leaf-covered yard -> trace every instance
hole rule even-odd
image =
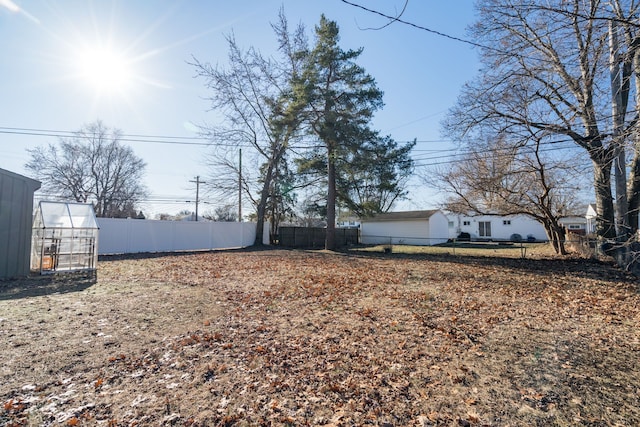
[[[269,250],[221,252],[100,260],[96,283],[64,278],[0,283],[0,425],[202,426],[234,425],[513,426],[549,425],[640,426],[640,299],[636,280],[607,264],[584,260],[508,259],[437,255],[389,255]]]

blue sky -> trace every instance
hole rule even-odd
[[[473,78],[478,69],[477,50],[466,44],[397,22],[377,31],[366,29],[386,25],[384,18],[337,0],[141,1],[87,0],[35,1],[0,0],[0,168],[26,174],[23,166],[29,159],[27,149],[57,141],[57,132],[71,132],[99,119],[107,126],[120,129],[130,139],[184,141],[196,135],[189,124],[215,124],[217,118],[204,99],[208,94],[202,80],[194,78],[195,69],[187,63],[193,56],[202,62],[226,65],[227,51],[225,36],[233,32],[240,46],[257,48],[267,55],[275,51],[275,42],[270,23],[275,21],[282,6],[292,27],[301,21],[311,34],[322,13],[339,24],[343,49],[364,47],[359,63],[373,76],[384,93],[385,107],[375,115],[374,127],[400,141],[418,140],[414,156],[419,166],[441,161],[440,154],[430,151],[451,149],[454,145],[441,139],[439,124],[448,108],[453,105],[464,82]],[[152,194],[143,206],[145,213],[174,213],[183,209],[193,209],[193,205],[173,202],[195,198],[194,176],[207,176],[207,167],[203,162],[206,146],[131,141],[126,143],[147,163],[145,184]],[[402,19],[455,37],[466,38],[466,29],[475,19],[471,0],[432,1],[410,0]],[[85,69],[87,54],[106,51],[128,63],[122,78],[110,86],[104,86],[118,71],[94,80],[100,72]],[[410,200],[398,204],[397,209],[426,209],[436,206],[439,198],[413,179],[410,189]],[[357,0],[361,4],[393,16],[402,9],[405,0]]]

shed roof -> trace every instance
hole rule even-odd
[[[441,211],[437,210],[419,210],[417,211],[408,211],[390,212],[377,214],[370,218],[364,218],[360,221],[365,222],[376,222],[391,221],[414,220],[427,220],[434,214]]]
[[[97,229],[98,227],[92,204],[86,204],[65,202],[41,201],[37,210],[33,228],[65,228],[69,229],[78,228],[82,228]]]
[[[31,178],[15,173],[5,169],[0,168],[0,175],[3,175],[9,178],[24,182],[30,186],[32,191],[35,191],[39,189],[41,185],[41,182]]]

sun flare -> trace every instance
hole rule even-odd
[[[109,94],[115,92],[125,92],[132,81],[133,75],[129,62],[125,56],[110,49],[100,48],[91,48],[79,53],[77,61],[79,76],[83,82],[100,93]]]

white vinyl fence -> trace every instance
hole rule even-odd
[[[192,222],[127,219],[97,218],[99,228],[98,251],[99,255],[112,254],[189,251],[194,250],[207,250],[246,247],[254,244],[256,229],[256,223],[246,222]],[[269,244],[268,226],[266,223],[263,235],[263,242]]]

